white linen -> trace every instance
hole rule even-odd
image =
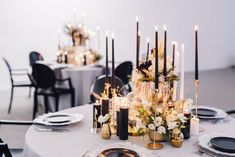
[[[69,129],[69,132],[63,132],[65,133],[57,132],[37,132],[35,129],[36,126],[31,126],[28,130],[25,136],[25,146],[24,153],[25,157],[70,157],[75,156],[80,157],[88,150],[99,144],[106,144],[112,142],[121,142],[117,136],[113,135],[110,140],[105,140],[101,138],[99,134],[92,134],[90,130],[92,127],[92,105],[86,105],[61,111],[65,113],[81,113],[85,115],[85,118],[81,122],[65,127],[65,128]],[[165,148],[152,152],[156,156],[167,157],[171,157],[175,156],[180,157],[195,157],[200,156],[199,152],[199,147],[197,143],[198,137],[205,134],[215,132],[220,133],[224,133],[229,134],[235,137],[235,122],[233,118],[231,118],[232,121],[224,123],[213,124],[208,122],[202,122],[200,125],[202,132],[197,136],[193,136],[188,140],[184,140],[183,146],[180,148],[175,148],[171,146],[169,142],[163,143]],[[138,137],[129,137],[128,141],[138,145],[144,148],[144,144],[148,142],[148,138]]]
[[[98,76],[102,75],[102,73],[103,69],[98,67],[90,66],[86,66],[82,67],[75,67],[71,68],[61,69],[61,77],[64,78],[70,77],[71,78],[72,84],[75,89],[75,106],[79,106],[80,105],[89,103],[90,97],[90,88],[92,84],[92,83]],[[67,108],[71,106],[67,104],[70,104],[70,97],[66,96],[60,98],[61,103],[60,108]]]

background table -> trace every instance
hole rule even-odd
[[[101,138],[99,134],[91,134],[90,130],[92,126],[92,105],[85,105],[83,106],[77,107],[61,111],[65,113],[81,113],[85,115],[84,120],[74,125],[66,126],[65,128],[69,129],[69,132],[62,133],[56,132],[37,132],[35,129],[36,126],[31,126],[28,130],[25,137],[25,147],[24,151],[25,157],[62,157],[75,156],[80,157],[88,150],[94,146],[102,143],[119,142],[121,141],[114,134],[110,140],[105,140]],[[153,154],[157,156],[159,155],[162,157],[171,157],[176,155],[176,153],[178,157],[188,156],[193,157],[200,156],[198,152],[197,140],[198,136],[191,136],[190,140],[185,140],[181,148],[175,148],[170,145],[170,143],[164,143],[164,148],[160,150],[153,151]],[[225,123],[214,124],[207,122],[201,123],[201,126],[204,131],[199,134],[202,135],[208,133],[213,133],[215,132],[224,134],[227,133],[235,137],[235,121],[231,117],[232,121]],[[144,148],[144,145],[147,141],[147,137],[145,142],[143,141],[143,137],[129,137],[128,142],[132,142]]]
[[[73,86],[75,90],[75,106],[79,106],[80,105],[89,103],[90,99],[90,89],[93,82],[99,76],[103,74],[103,69],[102,67],[98,67],[94,65],[86,65],[88,66],[78,67],[62,68],[59,66],[54,66],[53,68],[56,74],[57,78],[71,78],[71,81]],[[59,104],[60,109],[64,109],[70,107],[70,96],[64,95],[66,96],[61,96],[60,101],[60,106]]]

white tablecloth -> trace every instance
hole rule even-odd
[[[85,115],[83,121],[73,125],[64,127],[69,129],[69,132],[60,133],[58,132],[37,132],[35,129],[36,126],[31,126],[28,130],[25,137],[25,146],[24,153],[25,157],[81,157],[85,152],[91,148],[96,145],[108,143],[113,142],[121,142],[114,134],[110,140],[105,140],[101,138],[99,134],[93,134],[89,131],[92,127],[92,105],[85,105],[61,111],[67,113],[81,113]],[[191,136],[190,140],[184,140],[183,146],[180,148],[175,148],[171,146],[168,142],[164,144],[164,148],[160,150],[152,151],[156,156],[167,157],[175,157],[173,156],[182,157],[193,157],[200,156],[198,152],[198,147],[197,142],[198,136]],[[223,134],[227,133],[235,136],[235,122],[233,118],[231,122],[217,124],[213,124],[208,122],[201,123],[201,127],[204,131],[200,133],[199,136],[204,134],[217,132]],[[136,144],[144,148],[144,144],[147,142],[147,138],[143,142],[143,137],[129,137],[128,141]]]
[[[98,76],[102,75],[103,69],[98,67],[92,66],[86,66],[82,67],[77,67],[61,69],[60,74],[62,78],[65,78],[70,77],[74,88],[75,88],[75,105],[78,106],[80,105],[89,103],[90,97],[90,88],[92,84],[92,83]],[[70,106],[66,104],[66,102],[70,104],[70,97],[66,96],[61,98],[62,103],[60,103],[62,106],[62,108],[70,107]]]

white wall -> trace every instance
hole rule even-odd
[[[234,53],[235,49],[235,34],[234,27],[235,1],[231,0],[179,0],[175,1],[169,0],[58,0],[0,0],[0,55],[6,57],[14,67],[24,67],[28,66],[28,53],[32,50],[40,51],[47,60],[51,60],[55,58],[57,43],[57,29],[62,29],[65,23],[73,20],[73,9],[75,8],[80,12],[86,12],[85,22],[89,28],[95,30],[98,24],[101,28],[101,35],[103,36],[106,29],[111,30],[117,33],[116,48],[116,59],[120,61],[125,60],[131,60],[135,61],[135,16],[138,15],[140,20],[140,28],[142,32],[142,52],[145,53],[145,38],[148,37],[153,41],[154,35],[154,25],[159,25],[166,24],[169,32],[169,53],[171,53],[170,40],[174,40],[185,44],[186,70],[189,71],[194,69],[194,37],[193,28],[195,24],[199,25],[199,53],[200,70],[211,69],[227,67],[235,62],[235,57]],[[9,88],[10,84],[5,65],[1,61],[0,66],[0,89],[4,89]],[[105,41],[101,40],[102,51],[103,50]]]

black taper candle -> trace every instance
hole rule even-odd
[[[115,61],[114,50],[114,35],[112,32],[112,83],[111,81],[112,89],[116,88],[115,87],[115,63],[114,65]]]
[[[147,50],[146,59],[146,63],[148,61],[149,51],[149,38],[146,39],[147,45]]]
[[[173,46],[172,59],[172,68],[176,67],[175,66],[175,48],[176,44],[174,43],[173,42]]]
[[[108,62],[108,32],[106,32],[106,61],[105,70],[105,74],[106,78],[105,76],[105,82],[108,83],[109,82],[108,77],[109,73]]]
[[[102,112],[103,117],[104,116],[109,113],[109,99],[107,98],[103,98],[102,101],[102,106],[101,104]]]
[[[120,107],[120,111],[119,116],[120,120],[119,118],[119,139],[122,140],[127,140],[128,138],[128,109],[127,107],[123,108],[125,107]]]
[[[117,111],[116,112],[116,135],[119,136],[119,116],[120,114],[119,113],[121,112]]]
[[[158,68],[158,31],[156,26],[155,30],[156,28],[155,35],[155,89],[158,89],[159,87],[159,83]]]
[[[184,139],[189,139],[190,137],[190,125],[191,117],[191,113],[184,113],[184,115],[187,119],[184,125],[186,127],[182,129],[182,132],[184,136]]]
[[[139,24],[138,17],[136,17],[136,68],[140,67],[139,66],[139,43],[140,45],[139,36]]]
[[[101,105],[97,103],[94,103],[93,106],[93,128],[96,128],[94,127],[99,128],[101,127],[101,125],[98,121],[98,118],[101,114]]]
[[[164,65],[163,74],[165,77],[166,79],[167,73],[167,33],[165,25],[164,27]]]
[[[198,26],[196,26],[195,29],[195,80],[199,80],[198,67]]]

